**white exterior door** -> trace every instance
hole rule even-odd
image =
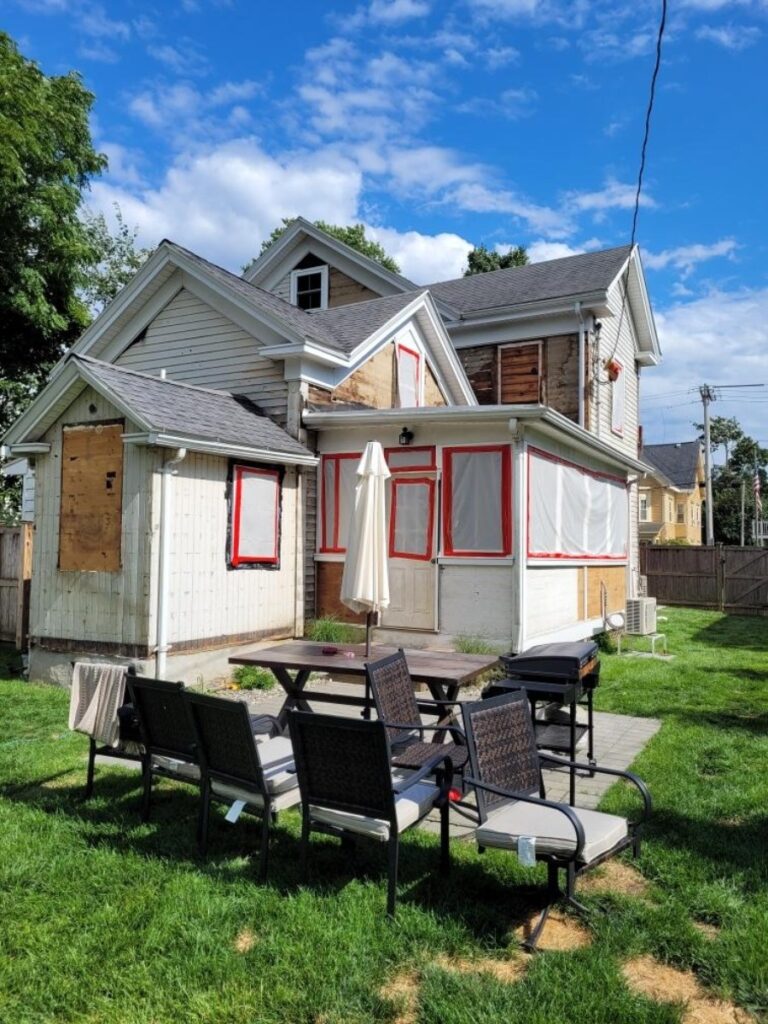
[[[437,483],[434,473],[393,475],[390,486],[389,515],[389,547],[390,605],[382,614],[382,625],[391,628],[422,630],[437,630],[437,565],[436,561]]]

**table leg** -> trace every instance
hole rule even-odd
[[[300,669],[293,678],[283,666],[272,667],[273,673],[282,687],[286,695],[282,705],[276,717],[282,730],[286,728],[288,721],[288,712],[295,707],[305,711],[311,711],[310,705],[300,696],[311,674],[309,669]]]
[[[431,742],[435,744],[443,744],[450,727],[456,723],[455,708],[447,708],[443,711],[439,712],[437,725],[446,729],[435,728]],[[431,696],[434,700],[453,701],[457,699],[459,691],[459,684],[432,682],[428,682],[427,685]]]

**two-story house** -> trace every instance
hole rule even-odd
[[[357,459],[368,438],[383,442],[392,474],[389,496],[391,603],[382,620],[389,637],[413,645],[473,633],[516,651],[541,641],[589,636],[635,591],[637,571],[638,388],[640,368],[658,362],[659,349],[638,252],[624,247],[419,288],[299,219],[240,278],[167,241],[160,247],[53,371],[49,384],[3,439],[13,455],[34,460],[37,492],[29,656],[33,677],[65,678],[73,655],[135,661],[141,670],[192,680],[218,674],[232,651],[261,638],[302,635],[305,616],[341,611],[338,598]]]
[[[702,542],[702,508],[705,477],[702,444],[698,441],[668,444],[644,445],[641,458],[648,464],[648,472],[639,480],[639,532],[641,541],[659,543],[673,541],[696,545]]]

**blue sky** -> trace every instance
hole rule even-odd
[[[91,189],[91,206],[109,213],[115,201],[147,245],[167,236],[232,269],[239,270],[282,217],[298,214],[341,224],[362,220],[412,279],[422,283],[460,275],[470,244],[526,245],[536,261],[627,242],[660,2],[612,0],[314,0],[173,0],[94,4],[88,0],[1,0],[2,26],[49,75],[77,68],[96,95],[92,128],[98,147],[110,157],[110,171]],[[638,233],[665,363],[643,374],[643,417],[648,441],[688,440],[700,411],[690,390],[699,384],[768,383],[768,255],[766,193],[768,177],[768,0],[671,0]],[[713,413],[738,416],[749,433],[768,444],[768,387],[750,392],[724,392]]]

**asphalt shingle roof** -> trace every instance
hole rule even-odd
[[[247,398],[216,390],[197,387],[122,368],[85,356],[72,356],[74,363],[82,365],[113,393],[119,396],[127,407],[154,430],[203,440],[234,444],[275,453],[307,456],[313,454],[275,423]]]
[[[436,283],[426,286],[435,298],[446,303],[463,315],[485,310],[606,290],[620,271],[630,252],[630,246],[626,245],[617,248],[567,257]]]
[[[687,490],[693,490],[697,485],[696,473],[700,449],[699,441],[692,441],[670,444],[644,445],[642,455],[643,459],[652,466],[659,470],[676,487]]]
[[[419,295],[424,294],[425,288],[414,291],[346,305],[312,313],[311,318],[319,323],[322,329],[334,337],[334,347],[348,354],[367,338],[386,323]]]

